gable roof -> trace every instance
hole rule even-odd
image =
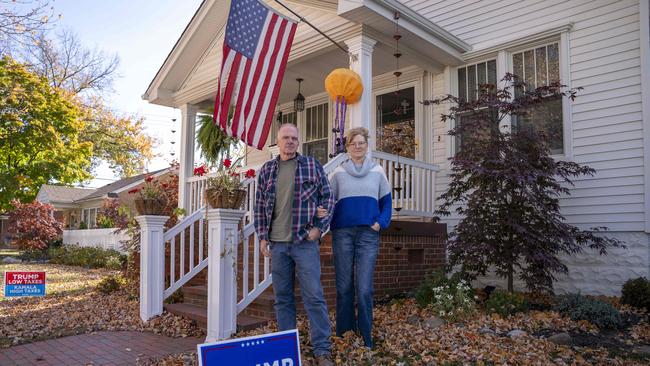
[[[97,189],[50,185],[43,185],[40,189],[37,198],[39,201],[44,202],[73,203],[75,201],[94,193]]]
[[[165,168],[153,172],[149,172],[126,178],[108,184],[98,188],[91,188],[73,187],[54,185],[42,185],[36,198],[42,202],[50,203],[54,202],[59,203],[66,203],[70,204],[104,197],[112,193],[118,193],[135,185],[142,183],[145,177],[151,175],[159,176],[170,170],[170,168]]]
[[[100,198],[105,196],[111,193],[118,193],[124,190],[124,188],[131,186],[135,183],[139,184],[146,177],[150,175],[158,175],[169,170],[169,168],[166,168],[151,172],[149,172],[130,177],[125,178],[118,181],[113,182],[101,187],[97,188],[94,192],[76,200],[77,201],[83,201],[96,198]]]

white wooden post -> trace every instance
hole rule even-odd
[[[236,332],[237,306],[236,261],[237,256],[236,252],[239,239],[238,224],[246,212],[242,210],[220,209],[209,209],[207,214],[208,226],[208,291],[207,314],[207,333],[206,342],[211,342],[229,337]]]
[[[374,47],[377,42],[365,35],[361,34],[345,41],[352,56],[349,61],[350,69],[356,72],[361,77],[363,88],[362,96],[359,102],[348,106],[349,114],[349,127],[364,127],[370,130],[370,136],[375,136],[374,125],[372,118],[372,60]],[[375,139],[371,138],[369,149],[371,152],[375,147]]]
[[[185,104],[180,107],[181,113],[181,142],[180,151],[179,184],[179,193],[178,202],[179,208],[185,209],[187,215],[191,215],[190,208],[190,195],[187,179],[193,176],[195,143],[195,130],[197,107],[190,104]]]
[[[140,259],[140,316],[143,321],[147,321],[153,317],[162,314],[163,306],[164,276],[164,243],[163,239],[164,229],[164,224],[170,217],[164,216],[143,215],[135,217],[141,228]]]

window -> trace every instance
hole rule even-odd
[[[558,42],[512,54],[513,73],[528,84],[527,89],[532,90],[538,87],[547,85],[551,83],[560,81],[559,58],[559,50]],[[563,140],[563,122],[562,99],[555,97],[547,100],[533,109],[526,116],[513,116],[512,120],[513,128],[530,128],[534,126],[540,131],[545,134],[548,140],[550,150],[552,154],[560,154],[564,153]],[[520,95],[523,90],[515,90],[515,96]]]
[[[97,208],[91,208],[89,209],[83,209],[82,212],[82,220],[88,229],[95,228],[97,227],[97,221],[96,223],[98,210]]]
[[[469,101],[473,101],[478,99],[479,91],[479,85],[484,84],[491,84],[496,85],[497,79],[496,60],[487,61],[464,67],[458,68],[458,94],[459,98]],[[456,116],[456,124],[462,124],[463,120],[467,121],[476,117],[476,114],[461,114]],[[457,152],[462,148],[462,135],[455,135],[454,142],[454,151]]]
[[[287,123],[291,123],[297,126],[297,113],[295,112],[284,113],[280,110],[276,115],[276,117],[272,123],[271,128],[267,142],[267,146],[273,146],[277,144],[277,132],[280,125]]]
[[[305,109],[305,136],[303,146],[303,154],[315,157],[323,166],[328,160],[328,103],[326,103],[310,107]]]
[[[408,88],[376,96],[376,145],[378,150],[388,153],[415,159],[415,153],[415,88]]]

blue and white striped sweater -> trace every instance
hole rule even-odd
[[[375,163],[370,158],[366,158],[361,169],[355,168],[354,163],[348,159],[331,173],[329,177],[331,190],[336,202],[333,217],[330,226],[332,230],[361,225],[372,225],[376,222],[383,228],[388,227],[391,221],[392,209],[391,191],[383,168]]]

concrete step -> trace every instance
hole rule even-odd
[[[176,304],[165,304],[164,309],[170,313],[184,317],[196,321],[198,326],[204,329],[207,327],[207,307],[183,303],[178,303]],[[255,329],[256,328],[267,325],[269,319],[265,319],[243,314],[239,314],[237,318],[237,327],[238,331]]]

